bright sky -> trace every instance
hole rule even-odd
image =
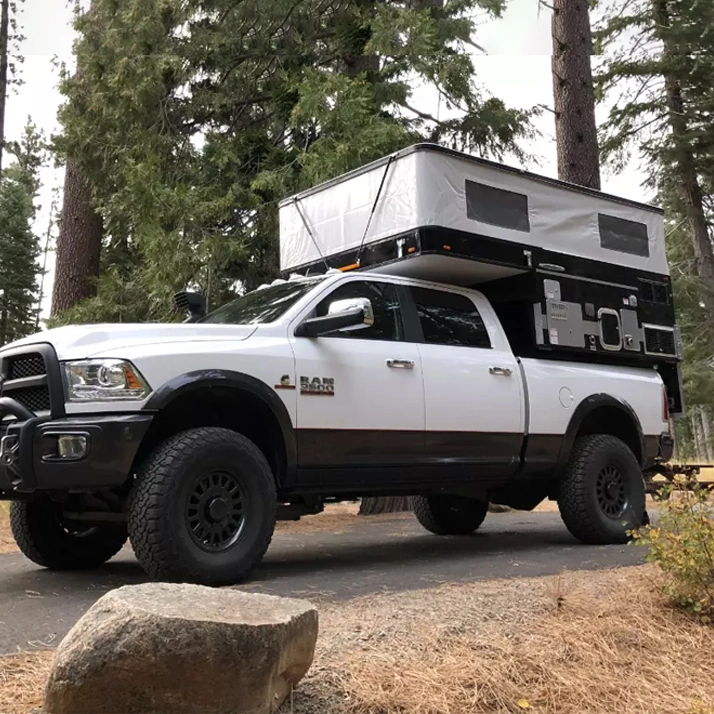
[[[550,17],[547,11],[538,9],[538,0],[511,0],[505,19],[481,25],[476,39],[489,55],[475,57],[478,82],[509,105],[526,108],[539,104],[552,106]],[[29,116],[48,135],[58,130],[56,115],[61,98],[57,89],[58,74],[55,64],[56,60],[70,62],[74,30],[70,27],[72,1],[64,0],[29,0],[25,5],[22,21],[24,34],[27,38],[22,49],[26,58],[23,71],[25,85],[8,101],[6,127],[7,139],[19,138]],[[529,148],[531,153],[539,157],[539,165],[525,167],[550,176],[557,176],[553,115],[545,111],[537,123],[542,137]],[[644,202],[649,198],[641,186],[644,176],[634,166],[618,176],[603,175],[603,191]],[[37,223],[37,232],[44,235],[47,229],[53,187],[62,185],[62,172],[49,166],[43,173],[44,190],[40,199],[42,206]],[[45,281],[44,313],[49,309],[53,260],[50,256],[49,273]]]

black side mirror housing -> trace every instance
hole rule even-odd
[[[188,312],[189,316],[184,322],[192,323],[196,322],[206,315],[206,301],[204,296],[198,293],[186,291],[182,291],[175,294],[173,300],[175,309],[179,312]]]

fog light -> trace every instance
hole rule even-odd
[[[88,452],[88,438],[86,435],[65,434],[57,436],[57,453],[60,459],[77,460],[84,458]]]

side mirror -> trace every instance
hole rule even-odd
[[[184,322],[192,323],[197,321],[206,315],[206,301],[203,295],[196,293],[186,291],[182,291],[175,294],[173,300],[175,309],[179,312],[188,312],[189,316]]]
[[[374,312],[370,300],[366,298],[352,298],[331,302],[326,316],[309,319],[302,323],[296,330],[296,336],[307,337],[316,337],[342,330],[362,329],[374,325]]]

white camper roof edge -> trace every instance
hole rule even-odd
[[[495,161],[465,153],[432,142],[420,142],[375,160],[357,168],[287,197],[279,202],[279,207],[286,206],[298,200],[321,192],[330,187],[342,183],[418,151],[431,151],[444,154],[460,160],[467,161],[505,173],[510,173],[526,179],[570,191],[650,212],[664,216],[664,209],[651,204],[637,201],[529,171]]]

